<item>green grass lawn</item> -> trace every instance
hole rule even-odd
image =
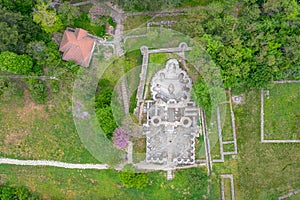
[[[232,198],[231,191],[231,182],[229,178],[225,178],[224,180],[223,178],[224,184],[224,189],[225,195],[225,199],[231,199]]]
[[[36,193],[41,195],[45,199],[184,199],[185,197],[189,197],[189,199],[199,199],[197,195],[201,195],[198,188],[203,185],[204,190],[206,193],[207,184],[207,180],[205,179],[193,183],[192,185],[186,178],[190,172],[196,173],[205,174],[205,167],[201,168],[184,170],[180,170],[175,173],[175,178],[171,181],[166,181],[165,172],[154,172],[148,173],[149,181],[148,185],[142,189],[128,188],[123,187],[119,178],[118,172],[111,170],[77,170],[48,167],[17,166],[5,165],[0,165],[0,178],[1,182],[9,181],[13,185],[24,185]],[[197,183],[200,186],[197,188]]]
[[[300,194],[299,193],[295,195],[294,195],[289,198],[285,199],[288,200],[299,200],[300,198]]]
[[[230,157],[222,164],[214,164],[214,172],[218,174],[223,173],[232,173],[234,177],[236,199],[246,199],[267,200],[276,199],[281,195],[300,188],[300,180],[298,174],[300,174],[300,157],[299,153],[300,149],[300,144],[266,144],[260,143],[260,92],[257,90],[244,91],[245,99],[244,104],[234,105],[234,110],[236,119],[238,147],[238,155],[234,158]]]
[[[233,139],[232,127],[230,111],[230,105],[231,104],[228,103],[220,105],[220,114],[222,117],[221,121],[222,131],[222,137],[223,141],[232,141]]]
[[[73,119],[71,99],[72,95],[73,77],[68,72],[64,75],[66,79],[59,82],[60,88],[57,93],[51,93],[49,97],[51,99],[44,105],[34,103],[30,97],[29,93],[26,89],[22,98],[11,97],[8,101],[2,101],[0,105],[0,112],[2,117],[0,117],[0,156],[21,159],[45,159],[68,162],[83,163],[91,162],[95,163],[99,163],[99,161],[95,160],[85,148],[81,142],[76,130]]]
[[[284,140],[295,139],[299,140],[300,138],[300,85],[299,83],[288,83],[284,84],[275,84],[273,88],[270,91],[270,95],[269,99],[264,98],[264,129],[265,139],[279,139]]]

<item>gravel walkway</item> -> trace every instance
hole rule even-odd
[[[61,162],[56,161],[42,160],[21,160],[5,158],[0,158],[0,164],[22,165],[33,166],[49,166],[65,168],[72,169],[96,169],[100,170],[104,169],[108,169],[108,165],[106,164],[77,164]]]

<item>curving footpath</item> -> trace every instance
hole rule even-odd
[[[48,166],[65,168],[72,169],[97,169],[99,170],[108,169],[108,165],[106,164],[77,164],[61,162],[56,161],[42,160],[21,160],[5,158],[0,158],[0,164],[22,165],[35,166]]]

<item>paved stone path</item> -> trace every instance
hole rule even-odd
[[[71,6],[81,6],[82,5],[91,4],[91,1],[90,0],[86,1],[77,3],[71,4]]]
[[[191,165],[178,166],[174,166],[170,164],[164,165],[149,163],[142,161],[143,162],[135,163],[134,166],[141,170],[160,170],[164,171],[180,169],[185,169],[189,168],[202,167],[206,166],[206,163],[195,164]]]
[[[108,165],[106,164],[77,164],[61,162],[56,161],[42,160],[21,160],[5,158],[0,158],[0,164],[6,164],[19,165],[38,166],[49,166],[65,168],[74,169],[96,169],[100,170],[104,169],[108,169]]]
[[[282,200],[290,197],[299,193],[300,193],[300,190],[294,190],[296,191],[289,192],[289,193],[282,196],[278,198],[278,200]]]
[[[275,85],[277,83],[300,83],[300,80],[281,80],[277,81],[274,81]]]

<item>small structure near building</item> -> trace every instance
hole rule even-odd
[[[146,100],[145,111],[146,109],[146,122],[143,126],[143,131],[146,136],[147,149],[146,150],[146,162],[165,164],[171,166],[175,166],[179,164],[195,164],[195,138],[199,136],[198,130],[199,128],[197,123],[198,115],[198,108],[196,104],[190,100],[190,93],[192,86],[192,81],[185,71],[179,68],[179,62],[175,59],[170,59],[167,63],[165,68],[156,73],[152,80],[151,86],[152,100]]]
[[[113,36],[115,33],[115,29],[112,25],[108,24],[106,24],[106,33],[111,36]]]
[[[238,95],[240,96],[235,95],[237,96],[232,96],[232,99],[233,103],[238,104],[242,104],[244,100],[244,95]]]
[[[85,30],[78,28],[74,29],[68,28],[67,29],[64,33],[60,46],[59,50],[64,53],[63,54],[62,59],[68,61],[73,61],[77,62],[75,63],[84,67],[88,67],[92,56],[95,45],[95,40],[89,36],[88,32]]]

